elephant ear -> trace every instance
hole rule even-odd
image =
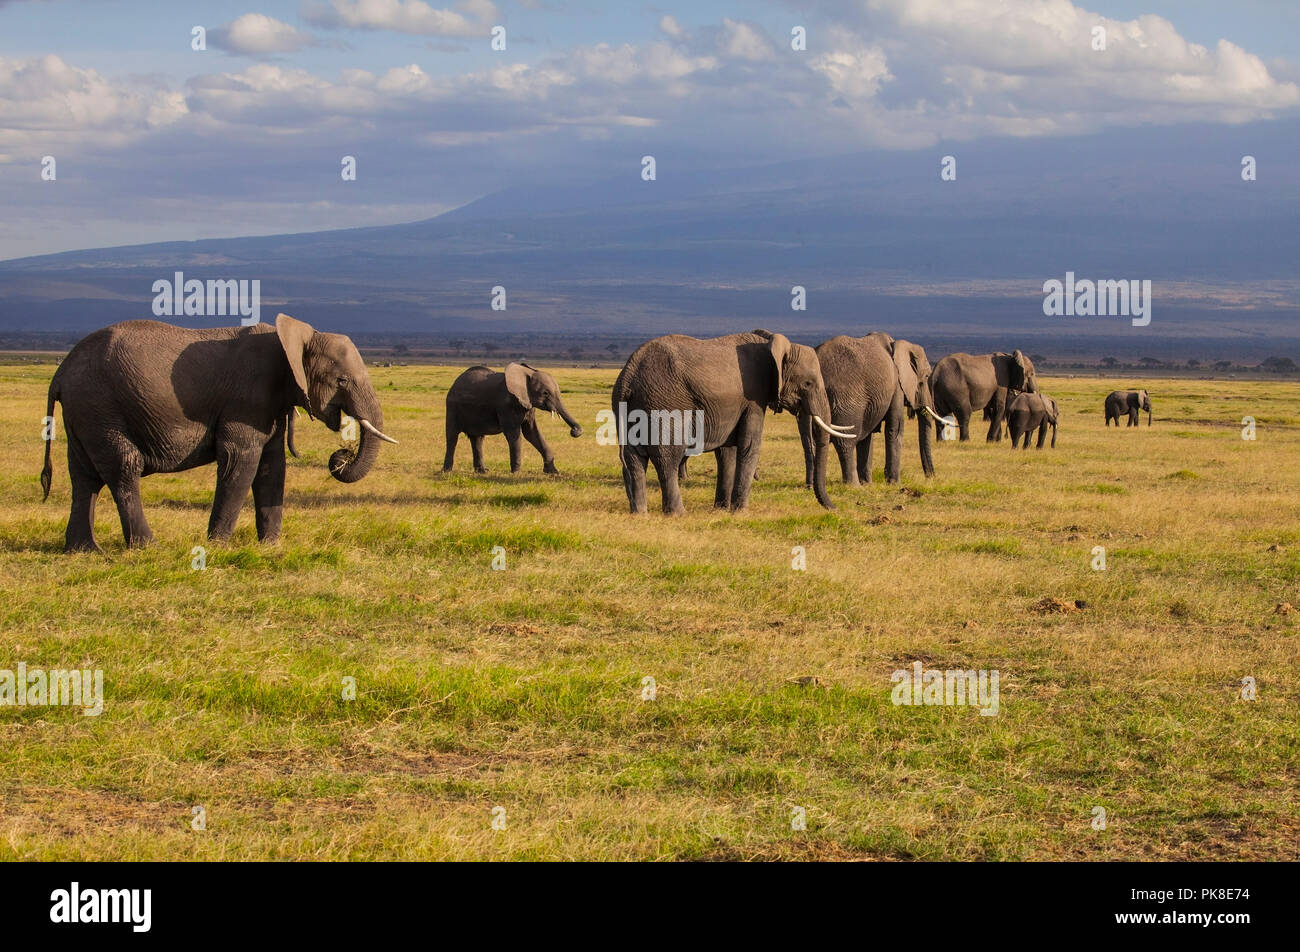
[[[1011,376],[1011,389],[1024,390],[1028,376],[1028,371],[1026,359],[1022,352],[1018,349],[1013,352],[1012,357],[1011,364],[1013,368]]]
[[[295,381],[305,398],[308,394],[308,381],[304,361],[305,350],[316,330],[310,325],[280,312],[275,321],[276,331]]]
[[[920,383],[920,379],[917,370],[917,362],[915,353],[911,345],[904,341],[894,342],[893,349],[893,359],[897,369],[899,384],[903,394],[906,406],[915,410]]]
[[[506,366],[504,373],[506,386],[508,391],[524,411],[529,410],[532,405],[528,389],[528,381],[531,370],[527,365],[519,362],[512,362]]]
[[[768,347],[774,366],[774,388],[768,404],[774,409],[778,408],[783,384],[784,365],[792,347],[788,338],[781,334],[777,333],[772,335]]]

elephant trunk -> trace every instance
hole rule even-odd
[[[582,436],[582,427],[571,415],[558,397],[555,402],[556,410],[565,423],[570,427],[570,431],[571,437],[576,438]]]
[[[813,490],[817,500],[825,509],[834,510],[835,506],[831,501],[826,490],[826,469],[830,443],[829,435],[819,431],[815,437],[816,446],[814,459]]]
[[[1149,405],[1147,409],[1148,417],[1148,426],[1151,427],[1152,415],[1152,411]]]
[[[934,468],[932,456],[931,427],[933,412],[933,396],[928,382],[924,382],[921,387],[918,400],[919,408],[917,414],[919,448],[924,475],[928,478],[934,476]]]
[[[815,426],[812,431],[815,447],[812,487],[817,500],[825,509],[832,510],[836,508],[831,501],[826,489],[826,470],[829,453],[830,434],[824,426]],[[809,413],[827,422],[831,419],[830,403],[824,389],[810,402]]]
[[[378,455],[381,438],[374,430],[382,431],[383,420],[377,397],[373,397],[360,407],[353,406],[348,413],[358,421],[359,447],[355,452],[347,448],[339,448],[330,457],[330,473],[337,480],[344,483],[354,483],[365,477],[374,465]],[[371,427],[362,426],[361,421],[370,423]]]

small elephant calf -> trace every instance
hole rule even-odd
[[[453,468],[455,451],[460,434],[465,433],[470,441],[475,473],[487,473],[482,454],[483,436],[504,433],[509,444],[511,473],[521,469],[521,436],[536,448],[543,458],[545,474],[558,474],[551,449],[540,432],[535,416],[537,409],[558,413],[569,426],[571,438],[581,437],[582,428],[566,409],[561,399],[558,385],[551,375],[522,362],[512,362],[500,373],[482,365],[469,368],[459,376],[449,389],[446,400],[446,450],[443,471],[450,472]]]
[[[1023,436],[1023,448],[1027,450],[1031,431],[1038,429],[1037,449],[1043,449],[1049,424],[1052,431],[1051,447],[1055,448],[1057,427],[1059,418],[1059,407],[1054,399],[1040,392],[1022,392],[1014,398],[1007,409],[1006,421],[1011,440],[1011,445],[1013,449]]]

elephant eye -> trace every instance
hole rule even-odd
[[[338,387],[343,388],[347,386],[349,382],[348,376],[340,376],[337,381]]]

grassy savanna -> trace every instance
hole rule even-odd
[[[910,420],[901,488],[878,482],[854,490],[830,480],[838,512],[823,512],[806,489],[794,420],[771,415],[750,510],[736,517],[712,511],[712,456],[692,462],[684,518],[661,516],[629,516],[614,448],[595,444],[595,412],[607,407],[615,370],[555,369],[584,437],[543,418],[562,476],[548,478],[528,446],[523,474],[509,474],[504,439],[488,439],[489,476],[474,477],[463,438],[454,475],[442,476],[444,394],[460,367],[371,368],[397,447],[385,447],[374,473],[351,487],[331,481],[324,467],[338,437],[302,417],[280,546],[256,543],[249,501],[232,546],[209,546],[205,571],[191,570],[191,548],[204,542],[215,469],[149,477],[142,485],[156,545],[126,552],[109,494],[100,497],[97,531],[105,555],[62,555],[69,488],[61,420],[51,501],[40,503],[40,425],[52,365],[0,367],[0,578],[0,667],[102,667],[108,696],[100,718],[61,708],[0,708],[0,858],[811,859],[1300,858],[1299,617],[1278,604],[1300,605],[1300,383],[1043,379],[1064,412],[1056,451],[977,442],[936,446],[937,478],[922,479]],[[998,669],[1001,711],[892,705],[890,674],[919,660],[928,668]],[[1126,385],[1150,385],[1157,423],[1134,430],[1103,429],[1102,396]],[[1054,613],[1034,608],[1046,597],[1085,608]],[[1241,440],[1242,416],[1258,420],[1258,440]],[[207,830],[191,830],[192,806],[206,807]],[[807,571],[791,570],[793,546],[806,547]],[[806,808],[807,831],[791,831],[793,807]],[[505,547],[507,569],[491,570],[492,547]],[[1096,545],[1106,546],[1106,571],[1091,570]],[[1258,683],[1257,700],[1240,699],[1245,676]],[[506,808],[506,830],[491,829],[493,807]],[[657,699],[641,700],[644,677],[656,680]],[[1093,830],[1093,807],[1106,808],[1107,828]],[[343,678],[356,678],[356,700],[343,700]]]

